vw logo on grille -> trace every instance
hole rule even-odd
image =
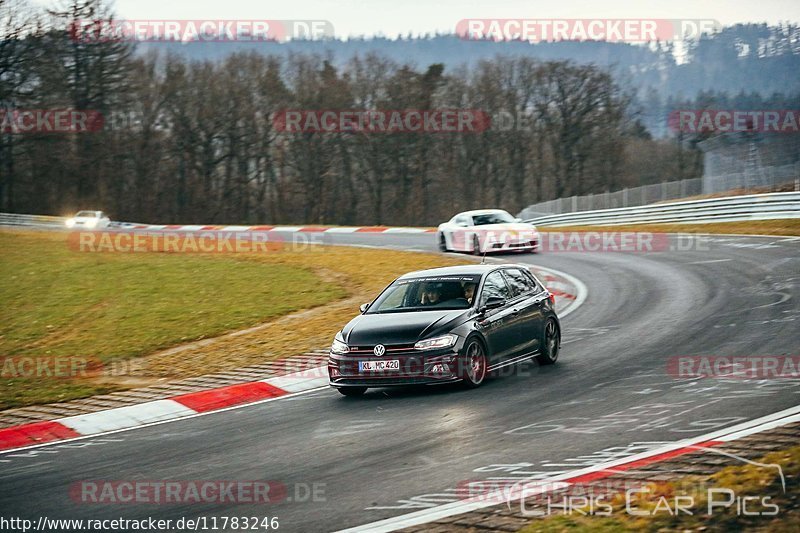
[[[386,351],[385,345],[379,344],[374,347],[373,352],[376,356],[383,356]]]

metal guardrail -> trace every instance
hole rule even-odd
[[[787,192],[725,197],[623,208],[588,211],[538,217],[526,220],[539,226],[614,225],[657,223],[699,223],[800,218],[800,192]]]
[[[39,215],[14,214],[10,213],[0,213],[0,225],[15,226],[28,226],[51,227],[65,227],[66,217]]]
[[[587,211],[555,215],[549,215],[525,220],[540,226],[614,225],[657,223],[697,223],[800,218],[800,192],[788,192],[726,197],[622,208]],[[65,227],[66,217],[0,213],[0,225],[16,226]],[[132,223],[114,222],[111,226],[120,227],[132,226]]]
[[[0,213],[0,226],[21,226],[32,227],[55,228],[61,228],[66,229],[66,221],[68,217],[41,215],[13,214],[14,213]],[[141,224],[133,223],[110,221],[109,228],[124,228],[139,225]]]

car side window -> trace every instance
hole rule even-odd
[[[491,273],[486,277],[479,302],[479,307],[484,305],[488,299],[490,297],[494,296],[506,299],[510,299],[510,292],[503,276],[499,270]]]
[[[538,294],[544,291],[545,289],[530,273],[526,272],[523,273],[529,278],[533,288],[533,294]]]
[[[533,280],[519,269],[514,268],[514,269],[504,269],[513,298],[527,294],[529,295],[534,293],[536,288]]]
[[[459,216],[456,220],[456,224],[461,225],[465,225],[467,226],[471,225],[470,217],[469,217],[462,215],[463,216]]]

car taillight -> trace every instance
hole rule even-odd
[[[553,293],[549,293],[549,294],[548,298],[551,304],[551,305],[555,305],[555,297]]]

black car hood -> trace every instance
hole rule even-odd
[[[470,310],[435,310],[399,313],[363,314],[354,318],[343,328],[342,333],[345,343],[352,346],[384,344],[401,344],[414,343],[421,339],[448,332],[456,326],[464,322],[468,318]]]

